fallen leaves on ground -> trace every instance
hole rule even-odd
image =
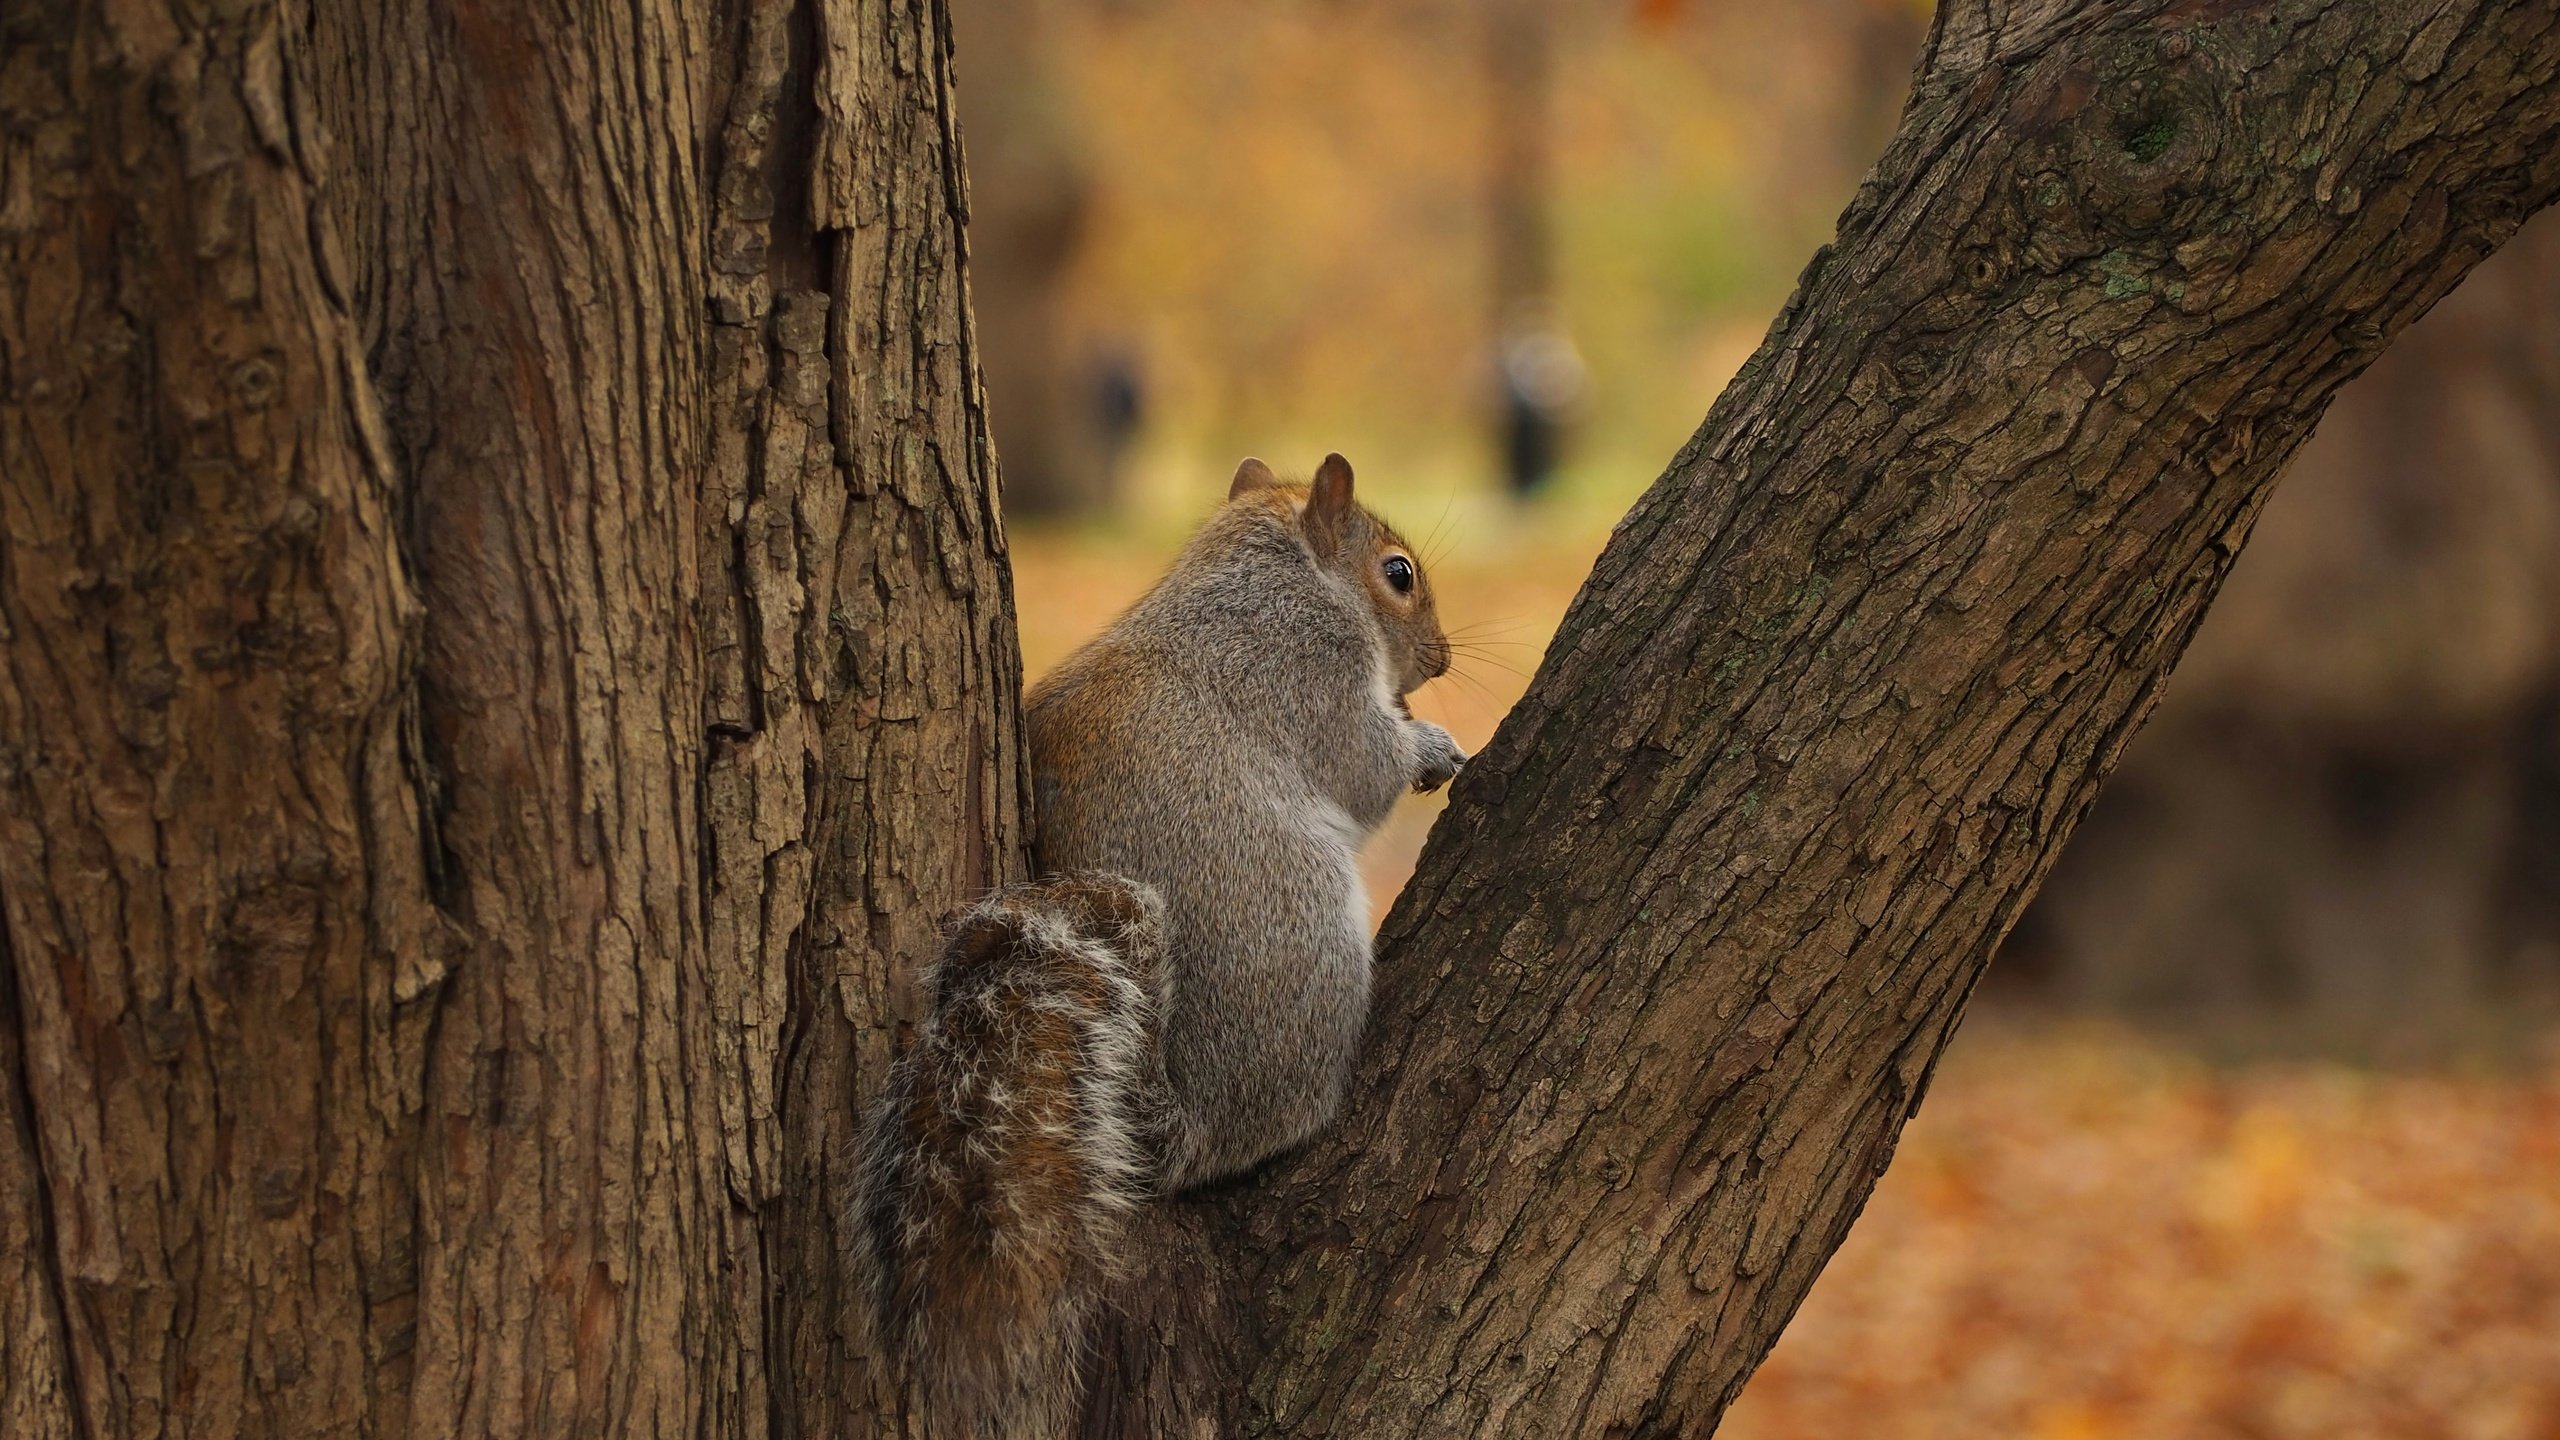
[[[2215,1066],[2116,1030],[2000,1019],[1959,1038],[1866,1212],[1718,1433],[1726,1440],[2231,1437],[2235,1440],[2552,1440],[2560,1435],[2560,1057],[2502,1076],[2387,1073],[2300,1062]]]

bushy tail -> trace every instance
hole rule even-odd
[[[1161,902],[1150,888],[1109,875],[1071,874],[1001,889],[962,915],[924,981],[929,1008],[906,1054],[898,1060],[867,1132],[860,1229],[869,1247],[872,1309],[884,1342],[904,1355],[938,1435],[965,1424],[972,1440],[1052,1440],[1076,1417],[1088,1320],[1121,1265],[1122,1234],[1130,1212],[1152,1194],[1170,1114],[1158,1024],[1169,999]]]

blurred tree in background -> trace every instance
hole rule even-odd
[[[1087,231],[1093,196],[1083,126],[1061,78],[1058,11],[1067,0],[955,0],[952,9],[959,68],[956,96],[963,127],[970,207],[967,235],[978,350],[1008,509],[1025,517],[1098,508],[1112,491],[1106,434],[1093,402],[1097,386],[1088,338],[1077,334],[1067,311],[1067,285]]]

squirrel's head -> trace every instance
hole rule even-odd
[[[1289,521],[1318,564],[1350,580],[1368,600],[1385,640],[1396,692],[1403,695],[1448,671],[1452,650],[1438,618],[1432,588],[1418,556],[1392,527],[1355,500],[1352,468],[1340,454],[1327,454],[1312,480],[1304,485],[1281,482],[1261,460],[1247,457],[1237,468],[1229,492],[1229,503],[1250,499],[1286,511]]]

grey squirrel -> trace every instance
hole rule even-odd
[[[1162,580],[1109,628],[1031,690],[1026,705],[1043,880],[1003,888],[963,913],[926,974],[927,1011],[866,1129],[860,1216],[876,1329],[907,1361],[938,1434],[1009,1440],[1060,1435],[1076,1414],[1087,1325],[1118,1273],[1125,1220],[1145,1200],[1242,1171],[1305,1140],[1334,1114],[1369,1010],[1372,941],[1356,852],[1405,790],[1436,790],[1467,758],[1442,727],[1411,717],[1404,696],[1447,670],[1451,654],[1421,562],[1391,528],[1354,500],[1350,465],[1329,454],[1308,485],[1285,484],[1253,458]]]

